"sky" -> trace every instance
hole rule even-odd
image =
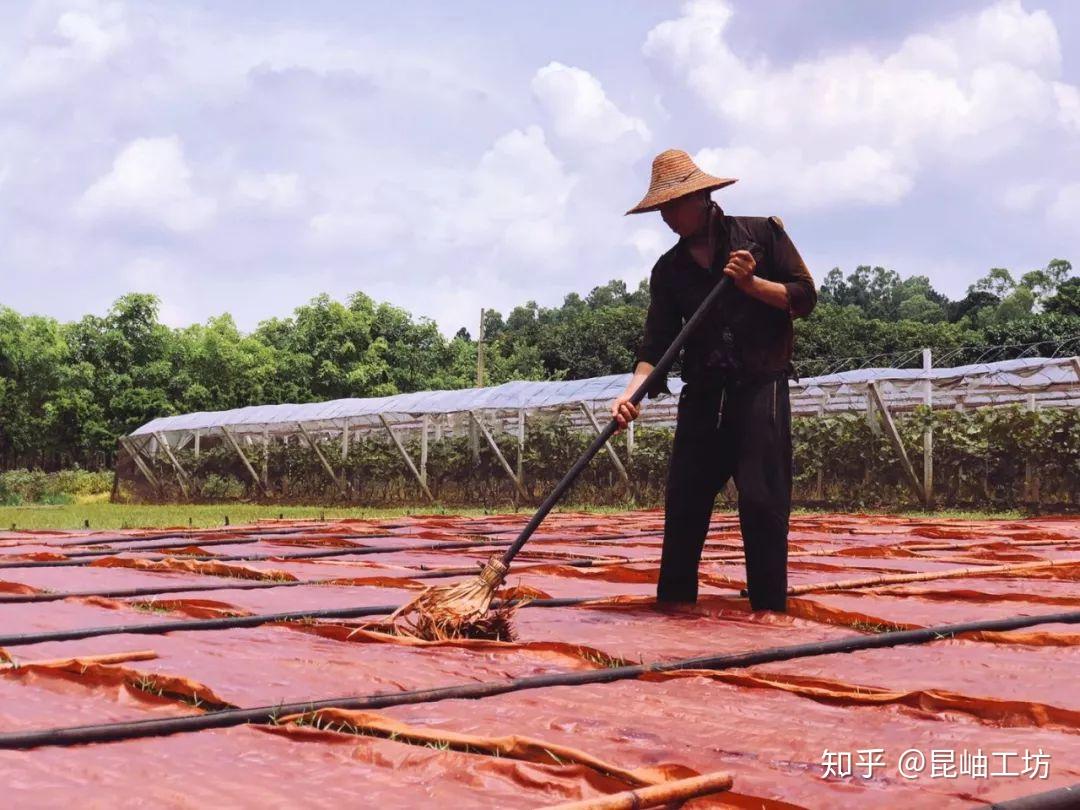
[[[882,0],[732,0],[511,3],[453,2],[356,3],[343,0],[111,1],[103,0],[0,0],[0,305],[68,320],[105,312],[116,297],[135,290],[160,296],[162,321],[180,327],[229,311],[245,331],[324,292],[342,301],[357,290],[434,320],[447,336],[464,326],[475,333],[481,307],[503,311],[530,300],[549,306],[615,278],[636,286],[675,239],[655,214],[623,216],[646,191],[652,157],[668,148],[684,148],[706,171],[740,180],[713,195],[729,214],[780,215],[815,277],[869,263],[928,278],[954,299],[992,266],[1020,274],[1060,257],[1080,263],[1080,4],[1067,0]]]

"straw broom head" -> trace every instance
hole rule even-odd
[[[514,639],[510,621],[517,605],[504,605],[494,610],[489,609],[496,590],[505,578],[508,568],[499,558],[493,556],[486,563],[476,578],[456,585],[428,588],[417,597],[394,612],[387,620],[400,630],[421,639],[437,641],[464,638],[479,638],[509,641]]]

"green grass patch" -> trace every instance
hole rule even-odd
[[[208,528],[225,526],[227,517],[229,525],[249,524],[259,520],[276,519],[282,516],[286,519],[333,520],[345,518],[386,519],[419,514],[457,515],[476,517],[499,512],[513,512],[513,507],[508,504],[498,509],[464,508],[444,509],[434,506],[421,506],[384,508],[268,505],[250,504],[114,504],[91,497],[82,502],[48,505],[0,506],[0,529],[45,530],[85,529],[88,521],[90,529],[180,528]],[[983,512],[943,510],[939,512],[891,512],[909,517],[976,519],[1015,519],[1024,516],[1019,511]],[[630,505],[612,505],[598,506],[568,504],[555,511],[612,514],[634,507]],[[796,510],[795,514],[818,514],[821,510]],[[532,508],[518,508],[520,514],[532,514]]]

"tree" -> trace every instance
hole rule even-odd
[[[1044,308],[1047,313],[1066,315],[1080,316],[1080,277],[1075,277],[1066,280],[1059,285],[1054,295],[1046,300]]]

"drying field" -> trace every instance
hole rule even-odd
[[[591,798],[701,774],[727,773],[733,787],[690,802],[687,807],[975,807],[1080,783],[1080,521],[1074,518],[972,521],[829,515],[796,517],[792,523],[789,614],[751,613],[740,591],[744,574],[737,524],[731,515],[715,515],[703,569],[702,599],[694,609],[659,611],[652,600],[660,550],[661,513],[554,514],[526,547],[511,572],[509,595],[533,599],[515,615],[516,640],[427,643],[378,630],[378,619],[428,585],[454,582],[513,539],[525,515],[320,522],[276,521],[225,530],[0,533],[0,779],[7,807],[150,807],[425,806],[532,808]],[[895,633],[970,622],[991,622],[959,633]]]

